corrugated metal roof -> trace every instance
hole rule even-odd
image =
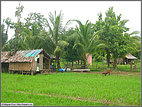
[[[41,49],[37,49],[39,50],[33,50],[26,54],[24,57],[32,57],[36,56],[40,51],[41,53]]]
[[[1,62],[4,61],[8,63],[11,62],[32,62],[37,55],[43,51],[43,49],[37,49],[35,50],[21,50],[16,52],[13,56],[6,57],[3,55],[7,55],[3,52],[1,52],[1,54],[2,58],[0,59],[2,59]],[[46,54],[50,57],[47,53]],[[7,51],[6,53],[8,53]]]

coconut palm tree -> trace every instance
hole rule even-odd
[[[57,16],[56,12],[55,10],[54,16],[50,11],[49,16],[49,22],[47,19],[47,25],[49,29],[49,32],[50,42],[52,42],[52,46],[54,51],[53,50],[53,54],[56,56],[57,62],[57,67],[59,70],[60,66],[60,58],[63,47],[67,46],[68,44],[67,42],[62,39],[61,35],[63,35],[63,31],[65,30],[65,26],[63,29],[62,22],[63,20],[61,19],[63,18],[62,15],[63,17],[61,10],[60,12]]]
[[[72,20],[77,22],[79,26],[77,28],[78,37],[74,46],[74,48],[77,48],[78,52],[82,58],[84,62],[84,66],[86,69],[86,62],[87,56],[85,55],[90,54],[94,53],[95,49],[95,45],[98,38],[97,39],[97,34],[99,31],[95,33],[93,27],[93,25],[87,20],[84,26],[81,22],[82,21],[76,20]]]

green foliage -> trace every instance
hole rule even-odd
[[[100,30],[99,35],[101,49],[103,45],[104,46],[103,48],[106,52],[109,57],[110,55],[108,54],[112,54],[115,61],[114,62],[115,67],[114,65],[115,68],[116,66],[116,59],[120,57],[121,58],[125,56],[126,54],[131,53],[134,51],[136,51],[136,47],[135,43],[131,41],[131,39],[130,35],[138,33],[137,31],[136,33],[136,31],[130,34],[126,33],[129,29],[130,28],[125,27],[125,24],[129,21],[127,20],[121,20],[121,14],[117,16],[116,17],[114,10],[113,12],[113,7],[112,7],[106,12],[106,16],[104,22],[102,19],[102,15],[100,12],[98,20],[94,26],[96,31]],[[108,62],[109,63],[110,58],[108,57],[107,56]]]
[[[104,58],[102,53],[100,52],[96,52],[98,53],[94,54],[93,58],[95,59],[95,62],[102,62]]]
[[[12,74],[2,73],[1,86],[2,91],[1,94],[1,102],[4,103],[34,103],[34,106],[37,106],[42,105],[40,106],[59,105],[66,106],[66,105],[70,106],[77,105],[88,106],[88,105],[92,106],[103,105],[107,106],[107,104],[109,102],[108,106],[127,106],[131,105],[136,106],[141,104],[141,79],[140,75],[136,76],[120,75],[115,75],[105,76],[101,74],[79,73],[60,73],[44,75],[33,75],[35,76],[28,75]]]
[[[57,56],[55,57],[59,57],[61,53],[61,50],[59,46],[56,46],[56,48],[54,52],[54,54]]]
[[[78,49],[81,49],[79,48],[74,48],[75,42],[78,36],[77,32],[74,31],[72,34],[68,35],[68,37],[66,41],[70,44],[65,48],[65,55],[62,57],[67,60],[65,61],[73,62],[71,61],[76,61],[80,59],[81,59],[80,56],[80,54],[78,53]],[[79,51],[79,53],[80,52],[82,51]],[[70,32],[69,31],[69,33],[70,33]],[[67,35],[66,34],[66,36],[67,36]]]
[[[7,42],[8,38],[8,31],[11,26],[12,23],[10,18],[9,17],[5,19],[4,19],[2,24],[1,25],[1,39],[2,43],[1,41],[2,45],[2,49],[3,47]]]
[[[135,36],[137,35],[131,37],[131,44],[132,42],[134,46],[132,47],[134,47],[132,53],[133,55],[139,59],[140,59],[141,54],[140,56],[141,50],[141,37],[139,36]],[[134,31],[134,33],[135,33],[135,32]]]
[[[70,62],[80,60],[86,61],[86,54],[88,53],[93,55],[96,61],[101,61],[102,58],[106,56],[108,60],[112,59],[117,60],[115,59],[124,57],[127,53],[130,53],[140,59],[141,43],[141,38],[136,35],[140,33],[137,31],[135,31],[131,33],[126,33],[130,29],[125,26],[128,21],[129,20],[122,20],[121,18],[121,14],[117,16],[113,10],[113,7],[110,7],[106,12],[106,16],[104,20],[102,18],[102,13],[98,14],[98,22],[97,20],[95,24],[93,24],[89,21],[85,21],[87,22],[83,25],[79,20],[69,20],[65,26],[63,26],[63,15],[61,11],[58,15],[55,10],[54,14],[50,12],[48,15],[48,19],[46,18],[40,13],[33,12],[29,14],[28,15],[24,20],[24,22],[21,22],[21,15],[23,11],[24,7],[19,4],[19,5],[16,9],[15,16],[17,17],[17,21],[16,23],[12,22],[10,18],[8,18],[4,20],[1,26],[2,46],[2,51],[10,51],[14,49],[21,50],[26,50],[33,49],[42,48],[48,53],[52,55],[58,56],[58,63],[56,64],[60,65],[60,62],[59,57],[64,59],[65,60]],[[8,37],[8,29],[11,28],[15,30],[15,32],[14,37],[7,41]],[[69,22],[73,22],[74,21],[78,23],[76,24],[78,24],[76,28],[71,28],[68,30],[66,29]]]
[[[15,17],[17,17],[17,21],[18,22],[14,23],[14,27],[13,27],[15,30],[15,38],[14,49],[14,53],[17,53],[15,52],[19,49],[17,49],[18,45],[18,41],[19,43],[18,38],[19,36],[22,31],[22,27],[23,29],[22,24],[20,20],[21,18],[21,14],[23,11],[24,6],[21,6],[19,2],[19,6],[17,7],[16,8]]]
[[[23,12],[24,6],[22,5],[20,5],[20,2],[18,7],[16,7],[15,17],[17,17],[21,18],[21,13]]]
[[[92,54],[94,52],[95,48],[95,44],[97,40],[97,33],[94,33],[93,25],[87,20],[84,26],[79,20],[74,20],[72,21],[76,21],[78,25],[79,26],[75,29],[77,29],[77,33],[78,35],[74,45],[74,48],[76,48],[78,53],[85,62],[86,60],[86,55],[87,53]],[[86,66],[85,64],[84,66]]]
[[[12,39],[11,39],[2,47],[2,51],[10,51],[14,50],[14,45],[13,45],[15,41],[13,37]]]
[[[26,29],[30,30],[31,31],[33,36],[35,35],[39,35],[40,32],[44,30],[45,30],[45,29],[47,23],[47,19],[44,17],[45,16],[40,13],[37,13],[36,12],[28,14],[28,16],[29,17],[25,18],[26,23],[25,21],[25,25]]]
[[[60,68],[60,62],[59,58],[61,54],[61,50],[62,52],[64,47],[65,48],[68,44],[65,40],[64,42],[63,35],[65,28],[63,28],[62,23],[62,19],[63,15],[61,11],[60,12],[57,16],[56,14],[56,10],[54,14],[54,16],[50,11],[49,16],[49,21],[47,21],[47,25],[49,29],[49,36],[51,39],[53,46],[52,44],[53,48],[53,51],[54,49],[53,54],[56,56],[57,60],[57,67]],[[52,46],[50,44],[46,44],[48,45]]]

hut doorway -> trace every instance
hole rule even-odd
[[[40,55],[39,55],[35,58],[36,64],[36,71],[39,71],[39,66],[40,62],[39,59]]]
[[[39,71],[39,58],[37,58],[37,71]]]

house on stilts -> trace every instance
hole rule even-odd
[[[48,54],[42,49],[37,49],[35,50],[22,50],[18,51],[13,55],[11,55],[11,52],[1,52],[1,60],[2,68],[2,72],[7,72],[12,73],[16,71],[17,71],[23,74],[24,73],[31,73],[32,75],[36,72],[42,72],[40,73],[46,72],[50,72],[51,68],[50,70],[50,65],[52,61],[52,59],[49,54]],[[5,54],[6,53],[8,54]]]

